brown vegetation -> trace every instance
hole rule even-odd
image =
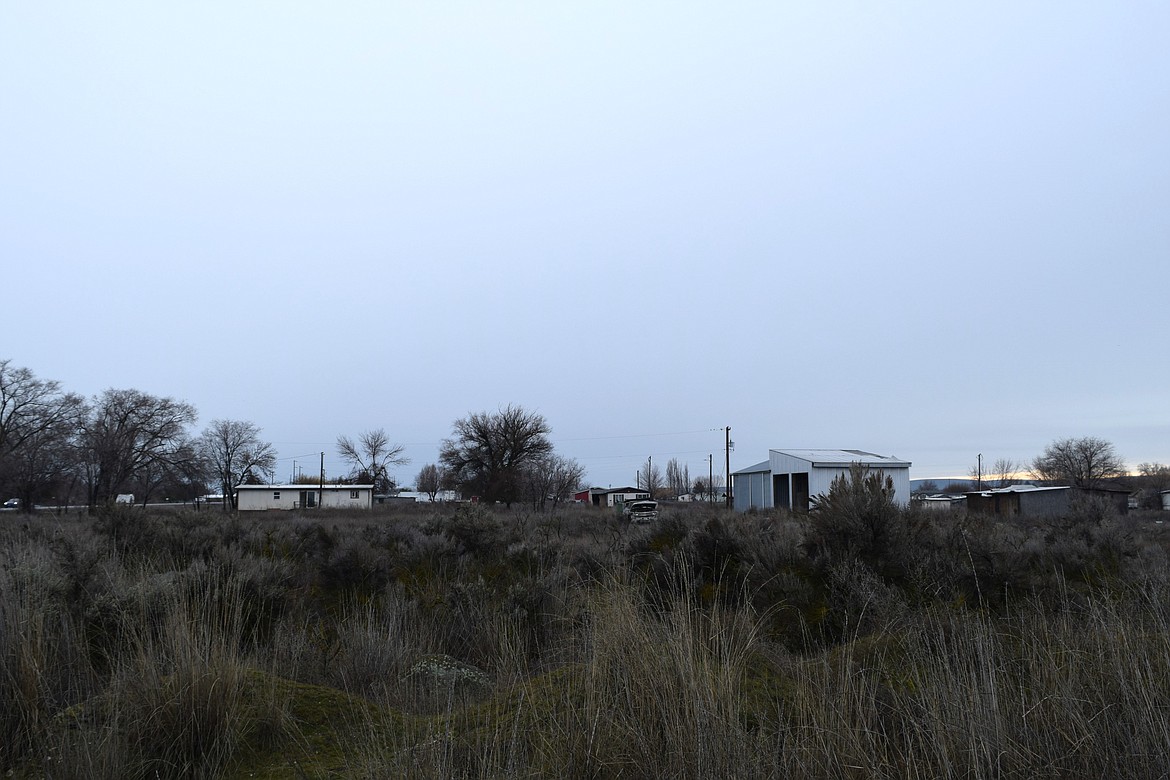
[[[1034,529],[980,517],[925,517],[883,506],[880,481],[804,516],[767,513],[732,514],[704,506],[665,508],[656,524],[632,527],[610,512],[572,505],[549,514],[468,505],[250,516],[113,509],[98,517],[23,517],[0,530],[0,772],[45,777],[964,777],[1154,777],[1164,773],[1170,740],[1170,607],[1166,537],[1154,513],[1120,518],[1092,510]]]

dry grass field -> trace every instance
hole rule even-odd
[[[8,517],[0,530],[0,769],[14,777],[84,778],[227,777],[491,778],[500,777],[977,778],[1166,777],[1170,766],[1170,578],[1166,536],[1156,514],[1116,517],[1090,507],[1074,516],[1037,526],[841,503],[807,517],[668,506],[654,525],[630,526],[608,511],[572,506],[548,514],[470,506],[398,507],[358,514],[272,513],[256,516],[112,509],[100,515]]]

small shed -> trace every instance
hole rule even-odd
[[[334,508],[370,509],[372,505],[373,485],[330,485],[283,484],[279,485],[240,485],[237,489],[237,507],[239,511],[252,511],[276,509],[291,510],[295,509]]]
[[[772,449],[767,460],[733,473],[733,502],[736,510],[743,511],[754,508],[784,508],[807,513],[813,497],[827,494],[834,479],[847,473],[855,463],[874,471],[880,471],[893,480],[895,502],[903,506],[908,505],[910,498],[909,463],[892,456],[885,456],[859,450],[815,449],[784,450]]]
[[[967,493],[967,507],[969,511],[1008,517],[1054,517],[1068,514],[1075,506],[1077,501],[1094,500],[1104,501],[1121,514],[1127,513],[1129,492],[1125,490],[1102,488],[1085,488],[1069,486],[1054,486],[1044,487],[1029,485],[1014,485],[1005,488]]]

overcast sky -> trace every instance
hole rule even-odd
[[[381,426],[413,459],[396,473],[407,484],[465,414],[517,403],[547,417],[558,452],[578,459],[597,486],[630,484],[640,463],[678,458],[695,475],[723,471],[723,426],[732,426],[732,471],[765,459],[769,448],[856,448],[913,461],[912,478],[965,476],[978,456],[1028,461],[1056,438],[1091,435],[1111,440],[1127,462],[1170,461],[1170,313],[1170,5],[1159,2],[589,2],[282,2],[6,2],[0,15],[0,356],[84,395],[126,387],[192,402],[201,418],[254,421],[281,452],[280,480],[326,451],[326,471],[341,473],[334,440]]]

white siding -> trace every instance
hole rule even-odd
[[[294,509],[300,497],[300,488],[293,488],[285,486],[263,486],[263,488],[242,488],[237,491],[237,506],[239,511],[250,511],[274,509]],[[316,493],[315,489],[311,492]]]
[[[237,491],[237,506],[239,511],[286,510],[304,508],[301,503],[302,492],[310,497],[314,505],[326,508],[343,508],[370,509],[372,502],[372,487],[367,485],[353,486],[336,486],[326,485],[322,491],[316,485],[272,485],[268,486],[242,486]]]
[[[370,508],[372,501],[372,489],[358,486],[341,486],[335,490],[326,486],[319,504],[325,508],[345,508],[366,509]]]
[[[642,491],[636,492],[616,492],[607,494],[606,499],[607,505],[611,507],[615,507],[619,504],[628,501],[643,499],[649,499],[649,493]]]
[[[734,509],[741,511],[753,508],[759,509],[770,508],[774,506],[772,493],[771,474],[767,472],[755,472],[744,474],[733,474],[733,489]]]
[[[734,476],[735,508],[741,510],[791,505],[789,495],[774,496],[776,475],[808,474],[808,493],[810,498],[828,493],[835,478],[848,474],[853,461],[862,463],[873,472],[879,470],[892,479],[894,490],[894,501],[904,507],[909,505],[910,496],[909,463],[867,453],[857,455],[856,460],[848,451],[832,450],[800,450],[798,455],[786,451],[770,450],[767,464],[771,472],[748,472]],[[791,479],[781,479],[782,487],[787,490],[793,490]]]

